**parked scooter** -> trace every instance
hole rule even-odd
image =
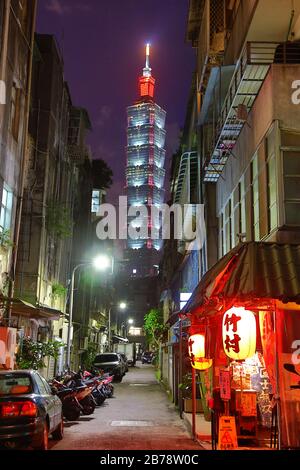
[[[83,408],[80,404],[77,397],[77,391],[73,389],[64,386],[58,381],[54,379],[51,384],[52,389],[60,399],[62,403],[62,412],[64,417],[69,421],[76,421],[79,419],[80,415],[83,410]]]
[[[93,414],[97,403],[96,402],[92,394],[93,386],[89,386],[83,382],[82,378],[80,373],[76,374],[71,372],[69,376],[68,374],[64,379],[63,384],[68,387],[76,389],[77,393],[76,397],[82,407],[82,413],[85,415],[89,415]]]
[[[84,371],[82,375],[83,377],[84,383],[92,383],[93,381],[99,384],[98,388],[98,390],[100,386],[101,393],[102,392],[106,398],[112,398],[112,397],[114,393],[114,387],[112,383],[114,377],[109,375],[110,374],[102,374],[94,371],[92,372]]]

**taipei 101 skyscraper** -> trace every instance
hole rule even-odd
[[[164,202],[165,162],[165,145],[166,133],[165,129],[166,113],[154,100],[155,85],[156,81],[152,74],[150,66],[150,44],[146,45],[146,64],[142,75],[139,79],[139,97],[135,104],[127,108],[128,121],[127,136],[127,156],[126,183],[128,202],[128,206],[147,206],[149,215],[153,205],[159,206]],[[155,275],[159,261],[162,242],[151,238],[152,220],[150,216],[146,222],[148,229],[148,238],[133,240],[129,239],[127,245],[130,262],[130,268],[135,275],[143,277]]]

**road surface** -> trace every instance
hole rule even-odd
[[[160,385],[156,382],[153,366],[137,364],[136,368],[131,368],[120,384],[115,384],[115,398],[108,400],[90,416],[80,418],[79,422],[65,422],[65,435],[63,440],[59,442],[50,441],[51,450],[194,450],[199,451],[201,447],[190,438],[182,420]]]

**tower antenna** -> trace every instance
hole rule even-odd
[[[143,71],[143,76],[147,77],[151,77],[152,68],[151,70],[150,65],[150,45],[148,42],[146,45],[146,65]]]

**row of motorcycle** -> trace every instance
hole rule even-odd
[[[77,421],[81,415],[90,415],[94,413],[96,407],[103,405],[106,399],[112,398],[114,393],[114,388],[112,382],[114,377],[107,374],[103,374],[96,372],[80,371],[78,372],[68,372],[53,379],[50,383],[52,390],[60,399],[62,403],[62,408],[63,416],[69,421]]]

